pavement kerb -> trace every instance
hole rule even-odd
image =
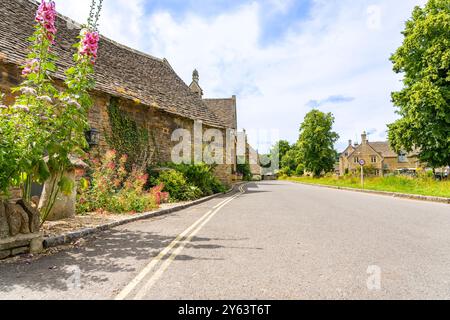
[[[43,243],[44,248],[49,248],[72,243],[77,240],[94,234],[100,232],[112,229],[112,228],[134,222],[170,214],[176,212],[198,205],[220,196],[234,192],[238,187],[245,183],[236,183],[225,193],[221,193],[199,199],[188,203],[184,203],[167,209],[161,209],[146,213],[145,213],[119,221],[103,224],[98,226],[65,233],[60,235],[44,238]]]

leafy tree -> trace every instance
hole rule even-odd
[[[392,93],[393,101],[401,118],[395,122],[389,125],[389,139],[392,146],[396,151],[411,151],[417,148],[420,152],[419,157],[421,161],[433,167],[445,166],[450,164],[450,24],[450,4],[448,0],[429,0],[424,8],[418,7],[414,9],[411,19],[407,21],[402,45],[391,58],[395,72],[404,74],[403,83],[404,87],[401,91]]]
[[[281,162],[281,167],[285,173],[289,175],[295,172],[301,160],[300,161],[300,156],[298,147],[294,145],[290,150],[286,153]]]
[[[336,152],[334,148],[334,143],[338,140],[339,136],[336,132],[332,131],[332,127],[335,119],[331,113],[326,114],[318,110],[313,110],[307,114],[300,128],[300,137],[298,142],[299,156],[300,163],[304,164],[304,170],[312,173],[316,176],[320,175],[324,172],[329,172],[333,170],[336,157]]]
[[[271,153],[274,154],[278,154],[280,163],[281,163],[284,157],[291,148],[291,146],[289,142],[285,140],[281,140],[275,144],[274,149],[276,151]]]

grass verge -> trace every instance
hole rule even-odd
[[[437,181],[431,178],[414,178],[399,176],[391,176],[389,177],[370,177],[365,179],[364,189],[370,190],[391,192],[418,195],[450,198],[450,181]],[[280,179],[291,181],[311,184],[362,189],[360,178],[354,177],[338,177],[334,176],[332,177],[313,178],[309,177],[285,177]]]

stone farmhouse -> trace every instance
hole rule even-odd
[[[361,144],[352,144],[352,141],[350,140],[347,148],[340,154],[339,163],[339,171],[340,175],[344,175],[347,173],[358,173],[360,170],[359,160],[364,160],[367,168],[372,168],[373,174],[381,176],[400,170],[415,170],[420,167],[420,163],[417,157],[417,153],[413,152],[409,153],[403,152],[399,154],[392,150],[388,142],[369,142],[365,131],[361,136]]]
[[[203,130],[218,129],[223,135],[223,141],[227,141],[227,132],[237,130],[237,119],[236,96],[226,99],[203,99],[203,91],[200,87],[198,71],[194,71],[193,82],[190,87],[179,77],[166,59],[160,59],[124,46],[102,36],[100,42],[98,59],[95,68],[96,87],[92,93],[94,105],[89,114],[89,122],[93,130],[99,133],[98,149],[103,150],[109,147],[105,138],[111,127],[108,115],[108,107],[114,100],[122,114],[132,118],[141,128],[146,128],[152,137],[151,146],[154,156],[153,163],[162,163],[171,161],[171,150],[179,141],[173,142],[171,138],[174,130],[182,128],[193,132],[194,121],[201,122]],[[21,71],[18,66],[24,62],[29,44],[27,39],[33,32],[33,22],[37,4],[31,0],[5,0],[0,3],[0,91],[7,94],[10,88],[18,85],[21,80]],[[61,15],[58,15],[57,22],[58,33],[54,51],[59,56],[58,70],[53,76],[58,85],[64,78],[63,71],[72,64],[72,56],[74,52],[72,47],[80,31],[80,25]],[[227,152],[223,151],[224,157],[223,164],[219,164],[216,169],[216,175],[225,183],[230,184],[234,178],[236,167],[235,154],[236,141],[233,140],[231,162],[226,160]],[[6,99],[7,104],[14,100],[10,94]]]

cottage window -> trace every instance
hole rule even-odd
[[[372,156],[371,158],[371,162],[374,163],[378,162],[377,161],[377,157],[376,156]]]
[[[408,161],[407,158],[407,154],[405,152],[401,152],[399,155],[398,160],[400,163],[404,163]]]
[[[359,157],[354,157],[354,163],[359,163]]]

